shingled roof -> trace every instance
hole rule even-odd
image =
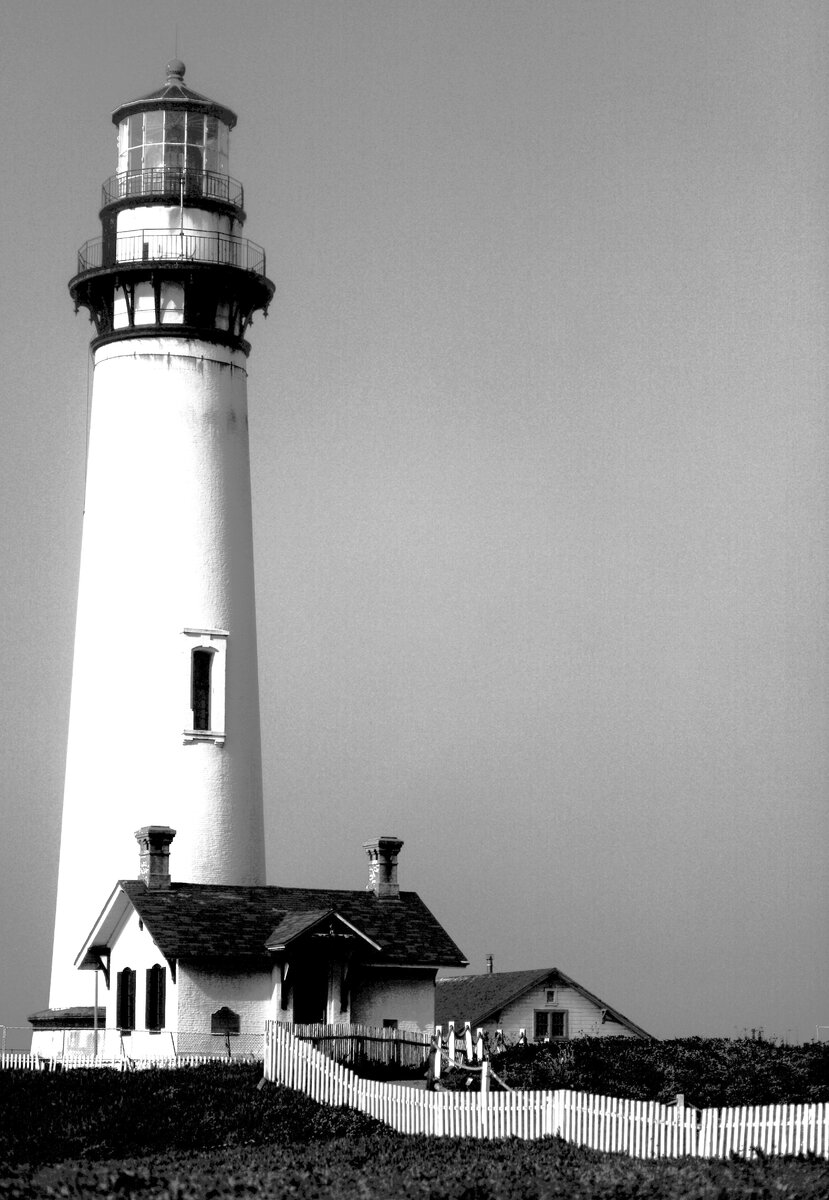
[[[435,1006],[435,1023],[444,1027],[452,1020],[459,1029],[467,1020],[473,1026],[499,1020],[502,1011],[531,990],[543,986],[561,986],[573,989],[607,1013],[608,1017],[642,1038],[651,1038],[648,1033],[558,969],[547,969],[506,972],[438,979]]]
[[[118,886],[139,915],[162,954],[168,959],[228,959],[258,963],[269,961],[266,946],[274,933],[297,932],[329,912],[341,916],[380,948],[374,959],[390,965],[458,967],[466,964],[462,953],[415,892],[400,892],[398,900],[380,900],[371,892],[359,891],[173,883],[168,889],[147,889],[143,881],[121,880]]]

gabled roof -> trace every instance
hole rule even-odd
[[[649,1034],[598,997],[556,968],[494,973],[480,975],[438,979],[435,1006],[435,1023],[445,1027],[451,1019],[458,1029],[468,1020],[473,1027],[499,1018],[501,1012],[530,991],[543,986],[561,986],[573,989],[605,1012],[610,1019],[626,1028],[639,1037],[650,1038]]]
[[[305,913],[288,913],[271,933],[266,945],[267,949],[274,952],[280,952],[308,937],[349,937],[358,939],[364,947],[378,952],[381,948],[334,909],[310,910]]]
[[[147,889],[143,881],[121,880],[78,957],[80,962],[91,948],[114,944],[123,922],[113,918],[128,901],[167,960],[224,959],[256,966],[272,960],[267,947],[275,938],[274,951],[328,916],[335,915],[377,949],[370,961],[396,966],[463,966],[466,962],[461,952],[415,892],[401,892],[398,900],[380,900],[371,892],[312,889],[173,883],[169,889]]]

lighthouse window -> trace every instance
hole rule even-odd
[[[210,650],[197,649],[192,652],[192,692],[193,730],[198,731],[208,731],[211,727],[210,719],[211,709],[211,671],[213,654]]]
[[[164,324],[182,324],[184,320],[184,289],[182,285],[163,281],[160,288],[160,321]]]
[[[155,291],[151,282],[140,282],[135,285],[134,292],[134,322],[135,326],[151,325],[156,323]]]
[[[225,741],[226,676],[227,630],[186,628],[182,631],[185,639],[187,683],[182,700],[187,706],[184,722],[184,738],[186,742],[211,741],[220,745]]]

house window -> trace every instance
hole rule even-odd
[[[225,699],[227,630],[185,629],[183,633],[185,638],[187,683],[187,708],[184,718],[184,741],[210,741],[223,745],[225,738]]]
[[[116,1005],[116,1025],[122,1031],[130,1031],[135,1029],[135,996],[136,972],[128,967],[118,973],[117,978]]]
[[[165,1026],[166,1014],[166,969],[157,964],[146,971],[145,1028],[151,1031],[159,1031]]]
[[[555,987],[546,989],[546,1005],[556,1006],[558,1002],[557,991]]]
[[[534,1014],[534,1038],[538,1041],[566,1039],[567,1035],[567,1012],[560,1010],[553,1011],[543,1010],[536,1010]]]

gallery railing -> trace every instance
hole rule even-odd
[[[181,203],[194,199],[205,199],[217,200],[241,209],[244,203],[244,193],[242,184],[229,176],[215,172],[191,169],[176,169],[168,167],[156,167],[117,173],[106,180],[102,187],[102,207],[126,198],[167,198],[173,203]]]
[[[78,251],[78,273],[125,264],[164,262],[180,262],[209,263],[231,266],[260,275],[265,275],[265,253],[263,248],[248,239],[213,231],[205,232],[184,228],[173,231],[169,229],[138,229],[107,239],[100,237],[87,241]]]

